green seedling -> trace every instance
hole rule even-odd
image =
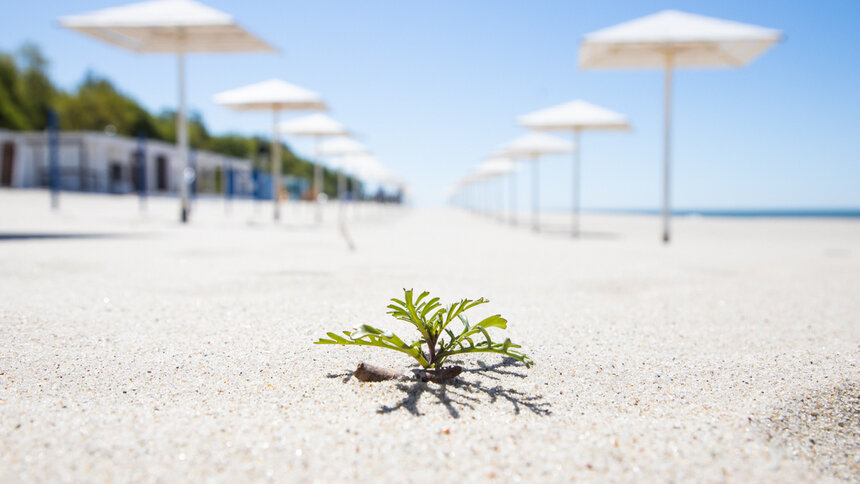
[[[397,319],[410,323],[418,330],[422,338],[408,345],[394,333],[381,330],[366,324],[358,327],[351,331],[343,331],[345,337],[331,332],[327,333],[327,338],[321,338],[314,344],[362,345],[379,347],[404,353],[412,357],[425,369],[432,368],[439,370],[450,356],[469,353],[496,353],[508,356],[521,362],[528,368],[534,363],[527,355],[515,350],[521,347],[507,338],[501,343],[492,342],[488,328],[506,329],[507,321],[499,315],[490,316],[474,325],[470,324],[463,313],[472,308],[490,301],[482,298],[476,300],[464,299],[447,307],[439,304],[439,298],[430,298],[426,290],[413,300],[413,290],[405,290],[404,300],[393,298],[388,313]],[[448,327],[457,318],[463,323],[463,330],[457,335]]]

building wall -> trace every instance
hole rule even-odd
[[[136,162],[138,155],[139,143],[137,139],[117,135],[111,136],[96,132],[61,132],[59,146],[60,185],[63,190],[84,191],[106,193],[130,193],[136,191],[137,173]],[[19,188],[47,187],[49,183],[49,147],[46,132],[15,132],[0,130],[0,163],[10,163],[9,159],[11,152],[11,186]],[[250,160],[233,158],[209,152],[192,150],[190,154],[190,164],[196,169],[198,191],[208,193],[225,192],[226,170],[230,166],[234,172],[234,195],[239,196],[252,194],[253,184],[251,177],[252,167]],[[153,140],[147,140],[142,144],[145,154],[146,192],[150,194],[179,192],[183,169],[179,161],[178,150],[175,145]],[[3,181],[2,176],[4,167],[0,164],[0,185]],[[222,181],[217,183],[219,175]]]
[[[19,187],[26,186],[26,181],[29,179],[32,166],[30,153],[24,150],[25,145],[23,137],[15,135],[18,134],[8,131],[0,130],[0,175],[6,175],[0,178],[0,185],[4,186]]]

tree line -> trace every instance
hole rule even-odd
[[[140,135],[172,143],[176,141],[175,119],[176,111],[164,110],[156,114],[149,112],[134,99],[117,89],[109,79],[90,72],[85,75],[83,81],[73,90],[68,92],[56,87],[47,73],[49,62],[36,44],[26,43],[14,52],[0,52],[0,128],[16,131],[44,131],[48,125],[48,112],[52,109],[57,113],[60,130],[79,131],[103,131],[108,126],[113,126],[117,134],[135,137]],[[269,171],[271,141],[261,137],[248,137],[233,133],[218,135],[210,134],[200,113],[193,112],[187,117],[189,144],[193,148],[251,160],[259,170]],[[308,179],[312,179],[313,163],[294,154],[288,145],[281,143],[281,173]],[[337,190],[336,173],[324,169],[324,193],[335,197]],[[350,178],[350,184],[357,182]]]

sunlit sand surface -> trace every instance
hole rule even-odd
[[[179,226],[176,199],[151,199],[142,214],[134,197],[63,195],[59,212],[51,213],[46,191],[0,192],[0,481],[70,480],[129,481],[217,480],[452,482],[588,480],[786,482],[860,479],[858,401],[860,378],[860,224],[857,220],[677,218],[673,244],[661,245],[656,216],[584,215],[581,241],[566,235],[564,215],[545,216],[541,234],[505,224],[459,211],[368,206],[347,212],[352,251],[336,227],[337,207],[328,205],[323,226],[314,225],[312,206],[285,204],[279,225],[272,223],[270,203],[234,202],[228,213],[223,200],[197,200],[190,226]],[[529,370],[494,355],[462,357],[465,373],[449,384],[400,382],[360,383],[349,375],[360,361],[399,369],[410,365],[406,356],[374,349],[312,345],[322,334],[369,322],[411,338],[408,328],[385,314],[387,301],[405,288],[430,291],[444,300],[484,296],[492,301],[474,316],[500,313],[510,321],[508,333],[537,363]]]

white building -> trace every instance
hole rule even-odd
[[[148,139],[139,145],[138,139],[117,135],[109,135],[97,132],[79,132],[61,131],[59,135],[59,161],[60,185],[62,190],[110,193],[128,193],[137,191],[140,176],[137,161],[141,148],[145,155],[145,187],[148,194],[178,193],[182,176],[182,170],[176,145]],[[0,187],[33,188],[49,186],[49,145],[47,132],[19,132],[0,130]],[[198,193],[225,193],[228,179],[233,179],[233,194],[239,196],[251,194],[253,190],[252,161],[204,151],[190,150],[190,162],[196,173],[196,188]]]

